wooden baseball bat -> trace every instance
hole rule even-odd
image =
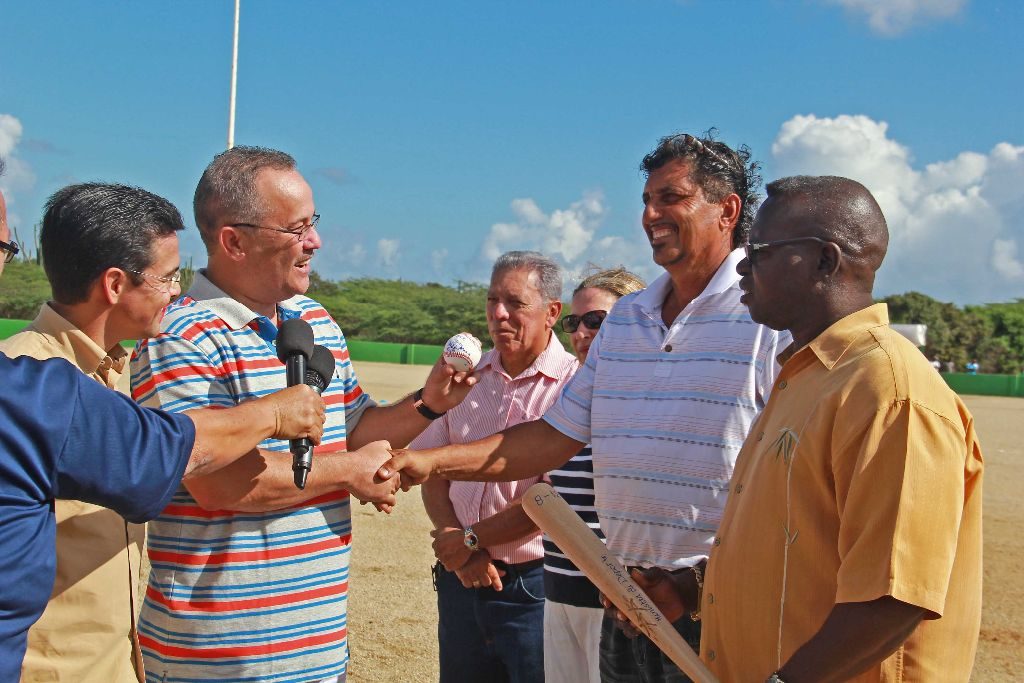
[[[601,541],[549,484],[539,483],[530,487],[522,498],[523,507],[528,515],[554,542],[571,561],[596,585],[599,590],[627,616],[637,629],[652,641],[686,674],[696,683],[718,683],[713,675],[667,619],[629,575],[628,571],[614,558]]]

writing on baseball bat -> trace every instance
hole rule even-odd
[[[617,559],[587,525],[547,483],[537,483],[530,487],[523,498],[523,509],[529,516],[558,546],[564,554],[580,568],[612,603],[616,605],[638,630],[649,638],[696,683],[715,683],[715,678],[695,653]]]
[[[562,497],[555,490],[551,489],[547,492],[542,494],[538,494],[534,496],[534,501],[537,506],[543,506],[547,499],[552,499],[556,498],[560,499]]]
[[[623,610],[638,629],[646,635],[650,635],[650,629],[664,621],[664,615],[654,605],[628,575],[627,571],[615,559],[604,553],[601,557],[602,562],[628,594],[628,608]]]

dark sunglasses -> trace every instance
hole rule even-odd
[[[12,262],[16,255],[20,253],[20,246],[14,241],[9,242],[0,241],[0,252],[5,252],[3,256],[3,262],[8,263]]]
[[[812,236],[804,236],[795,238],[759,243],[749,243],[744,246],[745,254],[750,264],[756,263],[756,259],[760,252],[776,247],[783,246],[809,241],[815,241],[822,244],[830,244],[827,240]]]
[[[570,314],[564,317],[561,321],[561,325],[563,330],[568,333],[575,333],[581,323],[591,330],[598,330],[608,314],[606,310],[593,310],[580,315]]]

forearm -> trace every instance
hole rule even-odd
[[[559,432],[542,419],[520,424],[477,441],[465,444],[453,444],[441,448],[424,450],[420,453],[432,461],[432,476],[453,480],[484,481],[514,481],[539,476],[564,464],[585,445]]]
[[[373,441],[386,440],[395,448],[405,447],[432,422],[418,413],[414,407],[412,395],[397,403],[385,406],[373,406],[364,411],[348,440],[349,449],[356,450]]]
[[[276,414],[268,403],[257,401],[250,401],[229,409],[206,409],[192,410],[185,413],[192,420],[197,430],[192,452],[184,473],[184,480],[210,473],[224,467],[254,449],[258,443],[274,434],[277,422]]]
[[[453,506],[449,497],[450,482],[442,479],[432,479],[422,484],[421,493],[425,510],[435,529],[456,528],[462,528],[462,525],[456,514]]]
[[[296,505],[321,495],[346,488],[346,452],[314,453],[313,466],[307,480],[305,489],[299,490],[294,483],[290,452],[276,452],[253,448],[249,453],[220,470],[205,476],[193,476],[184,481],[186,488],[201,507],[210,510],[228,510],[240,512],[264,512]]]
[[[537,532],[538,528],[523,509],[521,502],[517,501],[507,508],[495,514],[472,525],[473,531],[476,535],[480,546],[485,548],[512,542]]]
[[[887,596],[870,602],[836,604],[822,627],[814,636],[798,649],[780,671],[781,678],[788,683],[802,683],[811,681],[821,683],[844,681],[863,672],[892,654],[912,633],[926,613],[922,608],[899,601]]]

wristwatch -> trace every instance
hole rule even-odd
[[[466,547],[472,551],[475,551],[479,549],[479,541],[475,532],[473,531],[471,526],[467,526],[464,530],[464,543]]]
[[[413,395],[414,403],[414,407],[419,414],[431,421],[435,420],[441,417],[445,414],[444,412],[440,413],[435,412],[426,405],[423,400],[423,389],[419,388]]]

